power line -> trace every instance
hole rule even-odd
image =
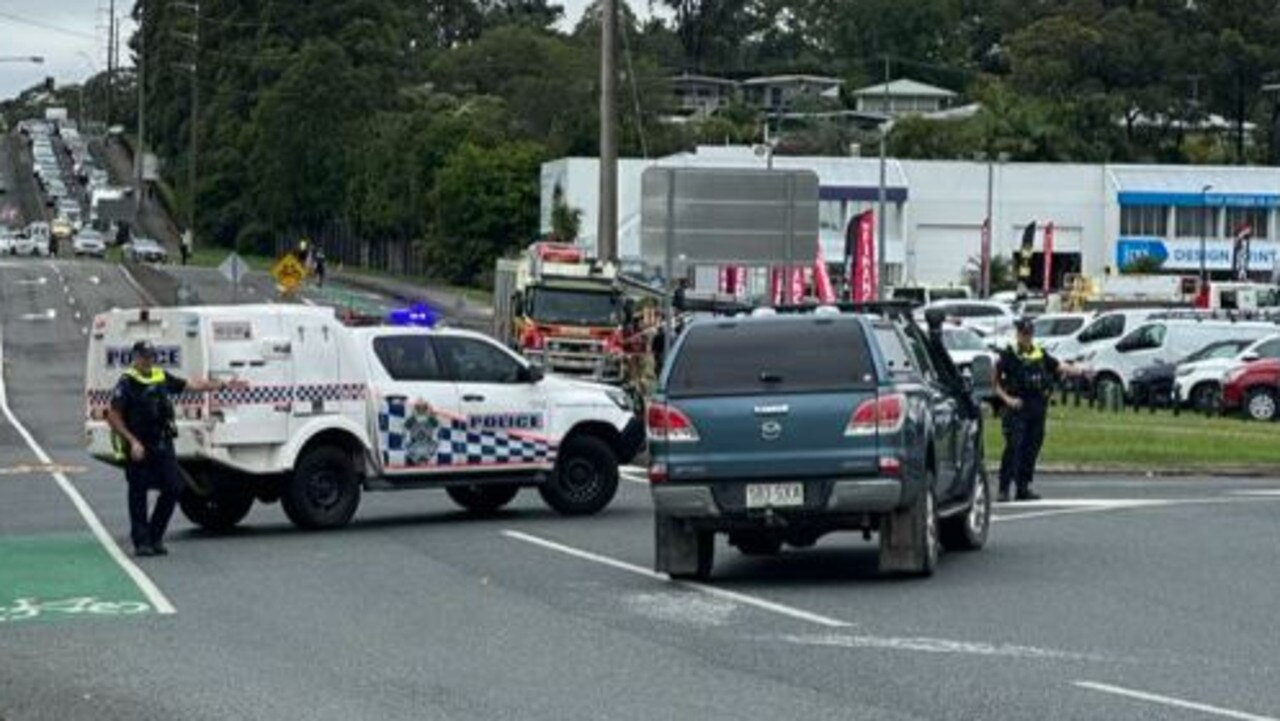
[[[94,35],[78,30],[65,28],[35,20],[25,18],[9,12],[0,11],[0,19],[5,19],[16,23],[23,24],[84,39],[91,40],[96,42],[98,38]]]

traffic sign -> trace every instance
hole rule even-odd
[[[303,283],[307,274],[305,267],[291,254],[286,254],[278,260],[271,270],[272,275],[284,294],[291,294]]]
[[[231,252],[217,269],[230,283],[238,285],[249,271],[248,265],[236,252]]]

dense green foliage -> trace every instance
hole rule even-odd
[[[274,238],[303,233],[320,238],[335,223],[368,244],[415,242],[440,275],[459,282],[481,282],[493,256],[528,242],[537,229],[539,165],[548,158],[595,154],[597,146],[598,12],[591,10],[571,33],[556,29],[561,10],[542,0],[201,0],[198,49],[191,44],[194,21],[188,4],[148,2],[143,31],[132,44],[146,44],[148,117],[152,138],[183,204],[187,202],[185,175],[190,134],[192,59],[200,70],[198,234],[219,244],[267,247]],[[675,125],[661,120],[673,107],[667,76],[686,70],[735,77],[778,72],[811,72],[841,77],[849,89],[881,79],[887,58],[890,72],[952,89],[981,108],[969,117],[946,121],[905,119],[890,133],[891,152],[908,157],[943,158],[1005,155],[1017,161],[1252,162],[1275,159],[1279,147],[1269,138],[1276,102],[1261,87],[1280,78],[1280,0],[648,0],[659,18],[641,22],[625,11],[619,104],[623,154],[657,156],[703,143],[758,143],[764,123],[754,111],[738,104],[702,121]],[[867,129],[821,121],[783,127],[779,153],[844,153],[852,142],[875,142]],[[1210,114],[1259,125],[1257,138],[1225,128],[1206,134],[1195,127]],[[555,221],[560,234],[578,230],[574,208],[560,207]]]

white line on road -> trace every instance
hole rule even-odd
[[[929,637],[905,637],[833,634],[799,636],[791,635],[781,637],[785,642],[803,646],[850,649],[855,650],[881,650],[933,654],[960,655],[1036,660],[1086,662],[1102,662],[1108,659],[1097,655],[1013,644],[979,642]]]
[[[50,474],[75,507],[91,531],[107,552],[133,581],[158,614],[174,614],[176,610],[172,603],[146,574],[132,560],[128,558],[106,529],[91,507],[63,472],[51,469]],[[3,376],[4,357],[3,334],[0,328],[0,410],[42,463],[52,465],[53,461],[11,410],[7,398],[7,392]]]
[[[607,566],[647,578],[668,582],[719,598],[791,618],[831,628],[847,628],[854,625],[848,622],[764,599],[692,581],[676,581],[652,570],[623,561],[569,546],[547,539],[518,531],[507,529],[501,532],[504,536],[580,559]]]
[[[1073,684],[1079,688],[1121,696],[1173,708],[1200,712],[1205,714],[1244,721],[1280,721],[1280,718],[1253,714],[1167,696],[1135,690],[1107,684],[1089,681],[1077,681]]]

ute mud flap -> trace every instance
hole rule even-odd
[[[655,571],[677,577],[694,575],[698,572],[700,555],[706,552],[699,541],[702,535],[685,520],[658,514],[654,517],[655,525]]]
[[[909,506],[881,516],[879,527],[879,555],[878,560],[879,572],[887,574],[917,574],[930,572],[932,563],[936,560],[936,548],[931,559],[931,550],[928,546],[930,536],[927,526],[927,515],[933,510],[927,505],[928,491],[918,493],[916,498]]]

